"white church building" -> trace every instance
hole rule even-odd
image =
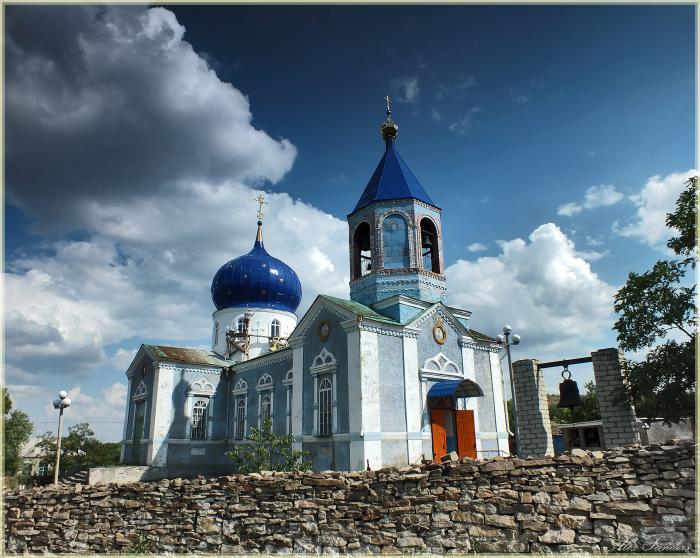
[[[251,251],[224,264],[215,275],[210,289],[214,306],[211,351],[142,344],[126,373],[129,385],[122,444],[122,463],[167,468],[169,474],[232,471],[227,453],[236,444],[246,444],[252,427],[270,417],[275,432],[293,434],[296,448],[308,451],[315,470],[358,470],[410,464],[425,459],[439,459],[449,451],[474,458],[509,454],[501,350],[496,339],[470,328],[470,310],[447,307],[441,212],[395,149],[398,129],[389,109],[381,130],[385,145],[383,156],[348,219],[348,247],[351,277],[349,301],[320,294],[300,319],[296,313],[303,287],[293,269],[267,252],[263,242],[262,213],[258,214],[257,235]]]

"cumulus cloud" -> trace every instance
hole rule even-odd
[[[210,337],[212,305],[209,292],[212,277],[223,263],[250,250],[255,236],[255,196],[268,183],[278,182],[292,166],[297,149],[287,140],[277,140],[253,126],[249,99],[232,85],[222,81],[184,39],[184,29],[167,9],[136,6],[13,6],[7,9],[6,91],[7,185],[8,200],[36,220],[38,230],[47,235],[72,230],[80,231],[79,240],[45,240],[40,248],[29,249],[7,261],[5,278],[6,372],[9,381],[21,385],[63,375],[78,385],[99,367],[122,372],[134,349],[128,344],[155,338],[187,343]],[[269,195],[264,230],[266,248],[297,270],[304,289],[302,312],[319,292],[345,296],[348,288],[347,224],[282,192]]]
[[[611,329],[614,288],[592,271],[590,265],[576,250],[574,243],[554,224],[548,223],[540,226],[531,233],[527,241],[519,238],[500,243],[500,254],[492,257],[481,257],[474,261],[460,260],[446,269],[449,304],[474,311],[471,324],[477,329],[495,336],[507,322],[527,341],[527,353],[533,357],[544,358],[554,357],[568,349],[571,354],[584,354],[592,348],[588,344],[602,339]]]
[[[168,198],[181,182],[198,183],[279,181],[292,166],[297,150],[287,139],[277,140],[253,126],[249,99],[231,84],[221,81],[206,61],[183,39],[185,30],[170,11],[157,7],[77,6],[12,6],[7,10],[6,29],[5,125],[6,129],[6,190],[9,201],[36,219],[42,229],[75,229],[84,225],[96,204],[106,204],[131,196]]]
[[[656,176],[649,178],[644,186],[638,194],[629,198],[637,207],[636,217],[633,222],[623,226],[615,225],[612,230],[622,236],[636,238],[648,245],[656,247],[664,247],[668,238],[678,232],[666,227],[666,215],[674,211],[677,198],[685,188],[685,184],[691,176],[697,175],[698,171],[693,169],[684,172],[672,173],[664,177]]]
[[[399,102],[410,103],[414,103],[417,101],[420,91],[418,84],[418,77],[403,77],[392,80],[391,87],[396,93],[398,95],[397,99]]]
[[[475,253],[476,252],[484,251],[488,248],[485,244],[477,242],[471,244],[467,247],[468,251]]]
[[[624,198],[623,194],[617,191],[614,185],[603,184],[592,186],[587,189],[583,201],[579,203],[573,202],[560,205],[556,214],[570,217],[581,212],[585,209],[594,209],[600,207],[605,207],[616,204]]]

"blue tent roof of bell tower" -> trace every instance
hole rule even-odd
[[[386,138],[386,150],[370,180],[364,190],[360,199],[354,209],[352,213],[375,201],[414,198],[436,207],[434,203],[418,181],[413,173],[401,157],[395,148],[393,138]]]

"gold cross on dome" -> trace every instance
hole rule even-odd
[[[390,114],[391,112],[391,101],[389,96],[388,95],[384,97],[387,107],[387,114]]]
[[[258,195],[258,197],[254,199],[259,205],[257,212],[258,221],[263,219],[263,205],[267,203],[263,194],[262,193]]]

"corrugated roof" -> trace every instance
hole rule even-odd
[[[468,329],[468,332],[471,337],[478,341],[483,341],[495,343],[498,340],[478,331],[473,329]]]
[[[354,212],[375,201],[403,199],[416,199],[435,206],[432,200],[395,149],[393,139],[389,138],[386,141],[386,150],[384,154],[353,211]]]
[[[234,363],[225,359],[209,350],[153,345],[144,345],[147,350],[158,360],[164,360],[195,364],[219,366],[229,366]]]
[[[399,322],[397,322],[378,313],[367,306],[353,301],[338,298],[327,295],[319,295],[323,298],[327,299],[364,318],[370,319],[381,322],[394,325],[403,325]]]

